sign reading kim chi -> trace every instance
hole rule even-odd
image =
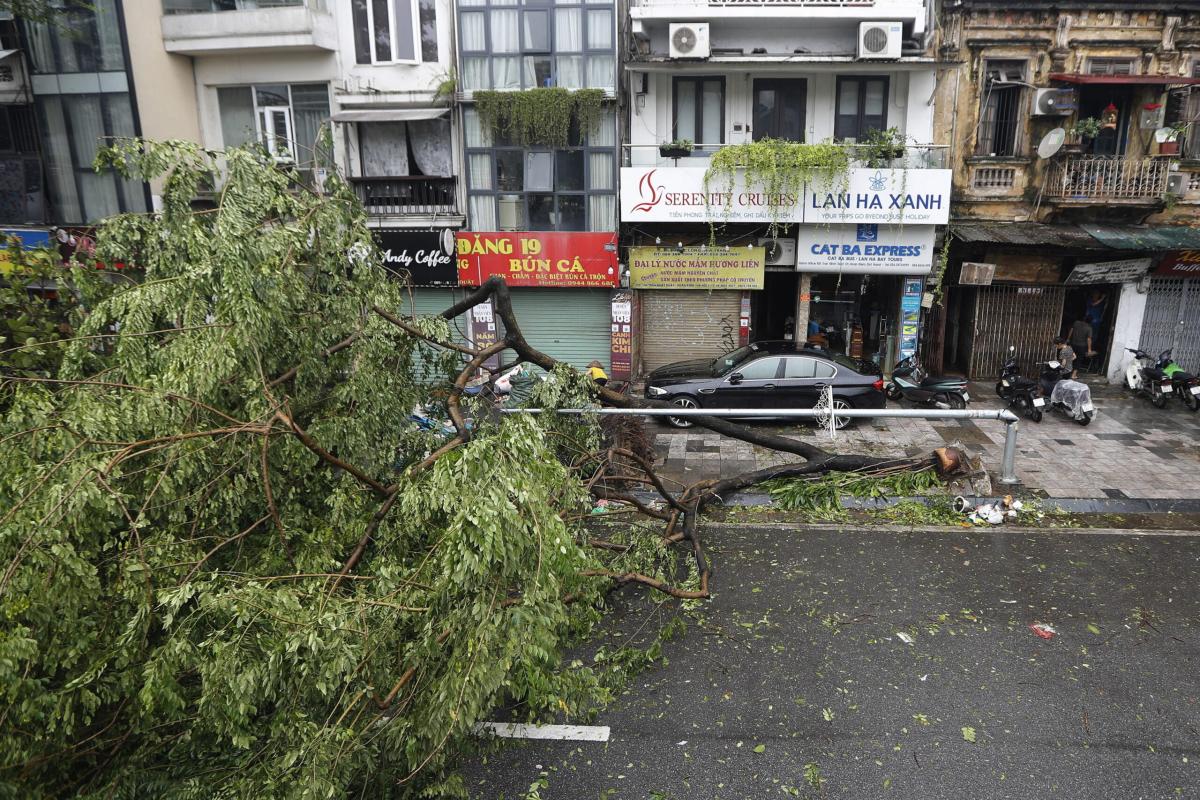
[[[681,250],[673,248],[633,247],[629,254],[630,287],[638,289],[756,290],[764,287],[765,249],[761,247],[721,249],[717,248],[686,247]]]

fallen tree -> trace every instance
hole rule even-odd
[[[644,456],[602,439],[592,421],[551,415],[496,419],[464,396],[465,384],[487,358],[501,353],[548,371],[531,401],[546,408],[643,403],[595,385],[526,341],[503,282],[491,281],[435,318],[407,316],[405,288],[383,270],[354,193],[335,175],[316,194],[262,153],[234,150],[221,157],[227,177],[214,209],[194,210],[191,202],[218,157],[189,144],[127,142],[104,155],[104,164],[141,179],[165,176],[162,213],[113,218],[98,233],[96,258],[135,264],[144,275],[80,315],[56,376],[15,375],[5,378],[6,411],[0,429],[0,592],[4,623],[0,646],[0,793],[16,797],[108,796],[205,797],[454,796],[465,790],[451,768],[474,723],[505,703],[527,717],[581,714],[609,698],[609,684],[596,668],[561,662],[561,652],[596,624],[613,585],[636,583],[678,598],[706,598],[711,580],[698,522],[706,505],[764,479],[830,471],[925,467],[933,461],[836,455],[794,440],[704,416],[696,421],[713,431],[798,456],[793,464],[672,491]],[[453,337],[449,322],[484,300],[491,300],[507,331],[502,341],[480,349]],[[601,540],[583,524],[598,497],[660,524],[654,532],[632,525]],[[446,412],[451,432],[422,430],[410,420],[411,409],[432,404]],[[633,484],[658,494],[654,504],[628,489]]]

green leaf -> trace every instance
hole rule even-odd
[[[976,731],[973,727],[965,726],[961,730],[963,739],[967,742],[972,743],[976,743]]]
[[[764,744],[759,744],[753,748],[753,752],[762,754],[761,753],[765,752],[766,748]]]

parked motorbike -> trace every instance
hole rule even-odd
[[[1148,398],[1157,409],[1165,407],[1168,396],[1174,393],[1174,381],[1165,373],[1162,365],[1170,362],[1170,350],[1164,351],[1157,359],[1140,349],[1124,348],[1134,356],[1126,370],[1125,381],[1127,387],[1136,394]]]
[[[1040,375],[1040,388],[1043,394],[1049,396],[1049,409],[1083,426],[1090,424],[1096,412],[1091,401],[1090,390],[1087,384],[1069,379],[1069,374],[1057,360],[1051,360],[1045,364]]]
[[[940,376],[931,377],[927,375],[915,356],[909,356],[899,362],[893,370],[891,379],[886,385],[887,398],[894,400],[903,399],[920,404],[945,409],[963,409],[970,400],[966,387],[967,380],[960,378]]]
[[[1171,349],[1163,350],[1155,360],[1146,351],[1126,348],[1135,357],[1126,370],[1126,385],[1135,392],[1147,396],[1156,408],[1163,408],[1168,397],[1174,396],[1180,398],[1190,411],[1200,410],[1200,380],[1171,359]]]
[[[1010,408],[1036,422],[1040,422],[1043,416],[1042,410],[1046,403],[1038,382],[1021,376],[1015,355],[1015,346],[1009,346],[1010,357],[1002,366],[996,389],[998,396],[1008,402]]]

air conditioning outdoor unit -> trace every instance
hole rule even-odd
[[[669,56],[673,59],[707,59],[710,55],[709,23],[703,22],[671,23],[669,27]]]
[[[1182,195],[1186,192],[1188,183],[1188,175],[1181,173],[1173,173],[1168,175],[1166,193],[1177,197]]]
[[[1032,112],[1033,116],[1065,116],[1074,113],[1078,106],[1078,95],[1074,89],[1037,89],[1035,93]]]
[[[858,39],[857,58],[861,60],[895,60],[901,57],[903,27],[901,22],[860,22]]]
[[[765,248],[765,265],[769,267],[785,267],[789,269],[795,269],[797,261],[796,254],[796,240],[789,238],[768,238],[759,238],[755,244]]]

